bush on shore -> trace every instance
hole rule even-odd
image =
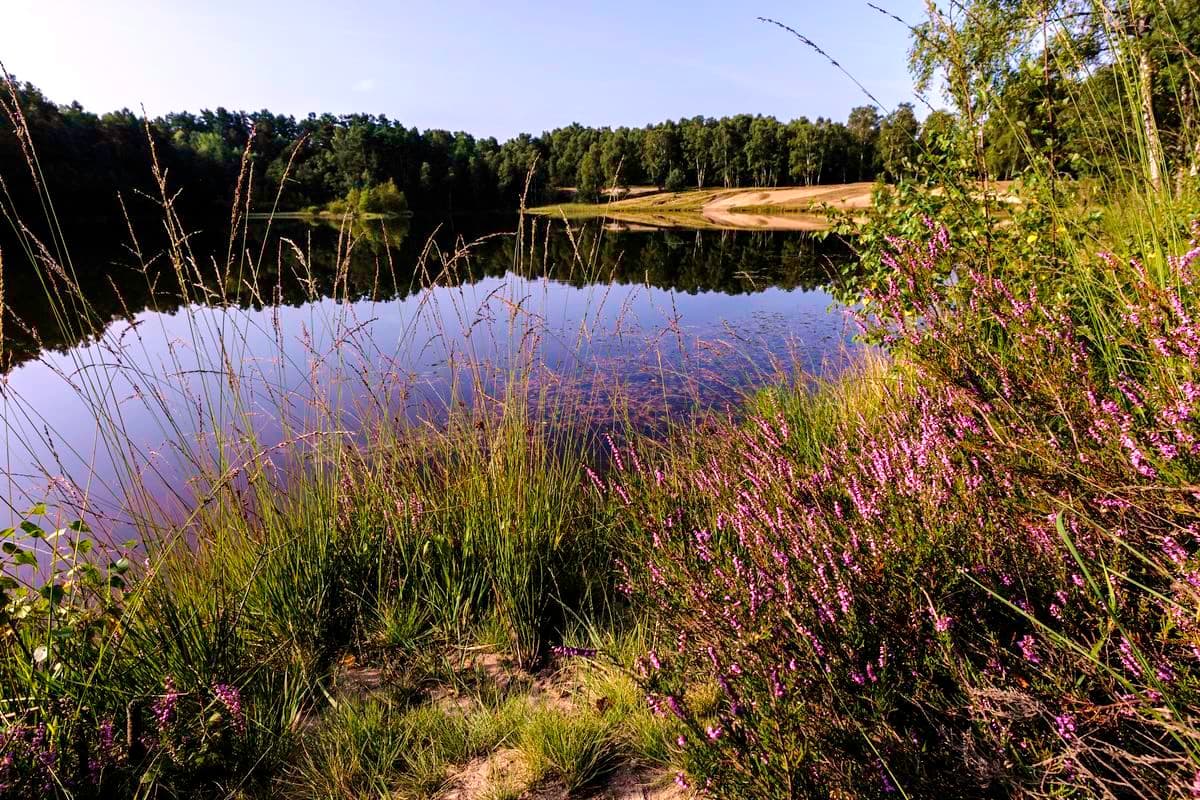
[[[892,241],[891,278],[867,297],[862,314],[867,333],[887,343],[895,356],[812,395],[766,398],[748,421],[726,423],[660,463],[634,450],[617,454],[604,492],[626,510],[628,588],[663,624],[661,648],[642,662],[650,703],[688,726],[684,757],[692,784],[720,797],[881,796],[1193,796],[1199,789],[1200,591],[1200,420],[1200,341],[1198,337],[1200,244],[1155,266],[1102,253],[1069,287],[988,274],[935,223],[922,240]]]

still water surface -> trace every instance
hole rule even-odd
[[[615,401],[633,410],[641,425],[728,405],[748,389],[799,371],[829,373],[850,358],[852,330],[824,287],[847,256],[844,246],[801,233],[732,231],[615,231],[595,222],[568,230],[559,223],[526,221],[519,236],[516,221],[504,218],[423,225],[364,226],[355,231],[298,223],[256,225],[233,249],[200,237],[192,243],[190,271],[178,277],[164,248],[159,251],[73,251],[78,287],[87,304],[81,315],[58,325],[33,275],[6,270],[9,307],[25,311],[25,322],[7,329],[8,361],[1,400],[4,492],[10,516],[37,501],[83,505],[119,516],[134,473],[159,496],[177,495],[184,506],[188,478],[209,464],[216,440],[254,442],[243,456],[311,435],[353,435],[368,419],[437,425],[449,402],[476,403],[502,395],[515,371],[529,376],[535,403],[568,398],[572,408],[592,409],[600,426]]]

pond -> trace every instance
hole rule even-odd
[[[232,243],[200,233],[172,251],[169,242],[112,249],[74,247],[64,269],[51,274],[53,303],[31,269],[18,270],[7,247],[5,357],[0,409],[4,439],[3,479],[9,518],[40,501],[121,517],[135,483],[185,506],[197,475],[237,471],[239,460],[324,436],[354,436],[373,420],[436,427],[452,404],[479,405],[518,391],[541,410],[565,410],[600,427],[611,424],[617,407],[639,426],[660,426],[698,411],[728,408],[749,389],[803,372],[821,375],[839,369],[853,354],[852,329],[825,288],[849,256],[845,244],[795,232],[687,230],[619,230],[600,221],[579,224],[502,217],[425,223],[369,224],[352,227],[294,222],[252,223]]]

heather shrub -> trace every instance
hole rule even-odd
[[[612,473],[597,485],[625,510],[627,588],[661,627],[663,644],[642,662],[642,678],[653,709],[685,723],[680,756],[695,787],[720,797],[935,796],[1190,796],[1197,777],[1198,523],[1196,402],[1200,397],[1196,247],[1153,268],[1105,253],[1067,282],[1046,269],[991,275],[931,222],[922,238],[891,241],[890,276],[869,292],[859,314],[868,335],[887,346],[892,356],[817,392],[762,399],[749,420],[724,422],[687,443],[684,455],[613,448]]]

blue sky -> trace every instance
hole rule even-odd
[[[833,55],[888,107],[913,97],[906,66],[907,30],[859,0],[609,0],[605,2],[530,0],[444,0],[440,2],[365,0],[330,2],[260,0],[185,2],[174,0],[3,0],[0,58],[16,77],[33,82],[59,103],[78,100],[91,110],[144,107],[149,114],[217,107],[302,114],[312,111],[381,113],[419,128],[440,127],[503,139],[525,130],[536,133],[576,121],[590,125],[639,125],[682,116],[763,113],[787,119],[803,115],[844,118],[851,107],[868,101],[846,76],[783,31],[755,20],[759,16],[773,17],[798,29]],[[908,20],[919,20],[924,0],[881,0],[880,4]]]

